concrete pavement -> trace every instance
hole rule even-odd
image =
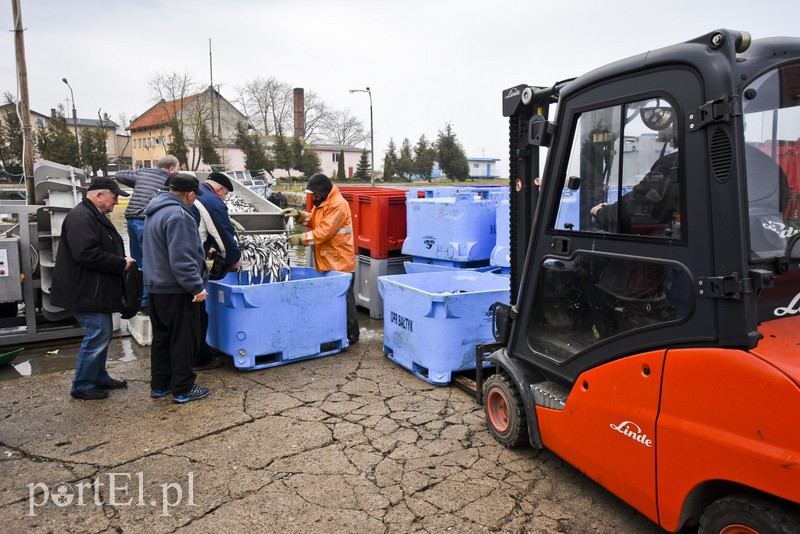
[[[48,365],[30,376],[0,380],[0,515],[3,532],[292,532],[404,533],[409,532],[566,532],[639,533],[660,532],[654,524],[551,453],[524,448],[513,452],[497,444],[485,428],[482,410],[467,393],[452,387],[433,387],[393,364],[383,355],[380,323],[362,316],[362,342],[341,354],[254,372],[237,372],[228,361],[227,367],[199,373],[198,383],[212,388],[211,397],[184,405],[149,398],[149,350],[127,337],[112,341],[109,373],[130,383],[127,390],[114,390],[106,401],[77,401],[68,396],[72,370],[62,368],[77,351],[76,343],[58,342],[62,367]],[[26,357],[45,358],[32,350]]]

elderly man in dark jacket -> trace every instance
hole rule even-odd
[[[169,191],[159,192],[145,211],[144,251],[145,255],[144,281],[150,295],[150,315],[153,331],[151,350],[151,398],[161,398],[172,392],[174,402],[183,403],[208,397],[209,389],[194,384],[196,376],[191,367],[201,344],[201,308],[206,297],[205,284],[206,264],[196,222],[190,211],[198,195],[203,194],[196,178],[187,174],[177,173],[169,176]]]
[[[106,371],[107,349],[113,333],[112,313],[122,309],[122,273],[130,268],[135,260],[125,256],[124,245],[121,236],[106,216],[117,205],[119,195],[128,196],[112,178],[95,178],[88,189],[86,197],[68,213],[63,223],[50,296],[53,304],[73,311],[76,318],[84,328],[85,334],[79,353],[71,393],[74,398],[89,400],[102,399],[108,396],[107,389],[127,388],[127,381],[112,379]]]
[[[179,164],[178,158],[170,154],[158,161],[157,168],[144,168],[133,170],[123,170],[116,173],[115,177],[120,183],[134,188],[132,196],[125,212],[131,255],[142,270],[143,268],[143,243],[145,210],[150,202],[158,192],[164,190],[164,183],[168,176],[178,170]],[[143,312],[147,312],[148,301],[146,287],[143,293],[141,307]]]

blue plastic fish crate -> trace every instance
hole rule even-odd
[[[479,343],[493,342],[491,306],[496,302],[509,303],[509,279],[498,275],[468,271],[444,271],[438,272],[385,276],[378,278],[379,289],[384,301],[384,351],[391,360],[433,385],[447,385],[453,372],[475,368],[475,348]]]
[[[210,346],[232,357],[235,366],[240,369],[255,370],[337,353],[348,346],[346,330],[346,294],[352,274],[333,271],[319,274],[315,269],[294,267],[289,281],[248,285],[246,276],[240,280],[237,273],[230,273],[223,279],[209,282],[206,303],[209,319],[207,341]]]
[[[506,275],[510,270],[510,206],[508,198],[504,198],[497,203],[496,212],[496,223],[497,229],[496,240],[496,244],[492,251],[490,258],[490,265],[501,268]]]
[[[402,253],[407,255],[459,262],[472,262],[489,259],[492,250],[496,243],[496,200],[489,193],[479,194],[468,192],[449,197],[406,199],[407,218],[407,236],[402,248]]]
[[[405,272],[408,274],[425,273],[447,271],[464,270],[478,272],[500,273],[501,268],[489,265],[485,265],[476,267],[465,267],[434,263],[406,261],[404,263]]]

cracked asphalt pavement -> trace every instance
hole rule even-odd
[[[495,532],[640,533],[661,532],[653,523],[554,455],[527,448],[508,450],[496,443],[485,427],[482,408],[466,393],[454,387],[433,387],[388,360],[383,354],[380,328],[363,328],[360,343],[343,353],[254,372],[235,371],[229,359],[224,368],[198,373],[198,383],[212,388],[211,397],[184,405],[149,397],[149,350],[124,337],[112,340],[110,359],[123,350],[134,355],[108,362],[113,377],[128,380],[128,389],[112,391],[105,401],[76,401],[68,395],[73,371],[64,368],[0,381],[0,513],[3,532],[303,532],[405,533],[410,532]],[[59,341],[63,353],[77,353],[76,343]]]

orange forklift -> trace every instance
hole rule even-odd
[[[511,301],[493,306],[495,343],[478,347],[478,393],[490,431],[502,445],[548,448],[668,531],[699,526],[700,533],[800,533],[800,38],[751,39],[748,33],[721,29],[692,40],[625,59],[549,87],[521,85],[503,91],[503,114],[509,118],[510,159]],[[539,168],[542,147],[548,150],[542,173]]]

